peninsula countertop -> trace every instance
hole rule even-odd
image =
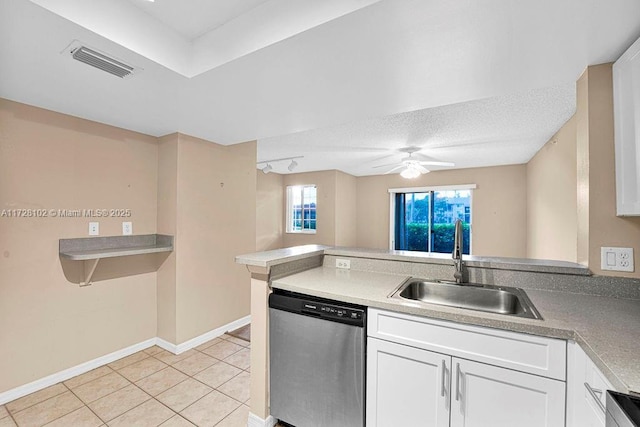
[[[526,289],[527,294],[545,320],[529,319],[438,305],[406,303],[388,298],[389,294],[411,276],[407,275],[339,269],[330,267],[319,267],[273,281],[272,287],[310,295],[372,307],[461,323],[495,328],[555,338],[575,340],[616,388],[622,392],[640,394],[640,369],[638,363],[640,355],[640,300],[616,298],[566,292]]]

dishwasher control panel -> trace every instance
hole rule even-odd
[[[303,306],[303,311],[307,312],[311,312],[320,313],[324,317],[348,318],[351,319],[362,319],[363,315],[363,311],[346,308],[341,307],[333,305],[327,305],[320,303],[315,303],[305,302]]]
[[[322,299],[310,296],[280,291],[269,296],[269,307],[305,315],[357,326],[364,326],[366,314],[366,307],[351,304],[342,302]]]

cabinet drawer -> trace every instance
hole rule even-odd
[[[566,381],[566,341],[488,328],[465,325],[423,317],[369,308],[368,313],[368,335],[372,337],[450,355],[546,377]]]

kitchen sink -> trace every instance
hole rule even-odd
[[[540,314],[529,299],[524,290],[517,288],[475,284],[471,283],[458,284],[451,282],[435,280],[409,279],[390,294],[389,298],[411,302],[442,305],[533,319],[542,319]]]

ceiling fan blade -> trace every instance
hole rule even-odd
[[[435,161],[420,161],[419,163],[422,165],[442,166],[447,167],[451,167],[455,166],[455,163],[451,162]]]
[[[389,174],[401,168],[403,168],[406,166],[404,165],[401,165],[397,166],[391,169],[384,173],[385,174]]]
[[[431,171],[427,169],[426,168],[419,164],[415,164],[414,167],[423,174],[429,173]]]
[[[373,166],[373,168],[381,168],[393,166],[401,167],[405,165],[400,162],[396,162],[388,164]]]

